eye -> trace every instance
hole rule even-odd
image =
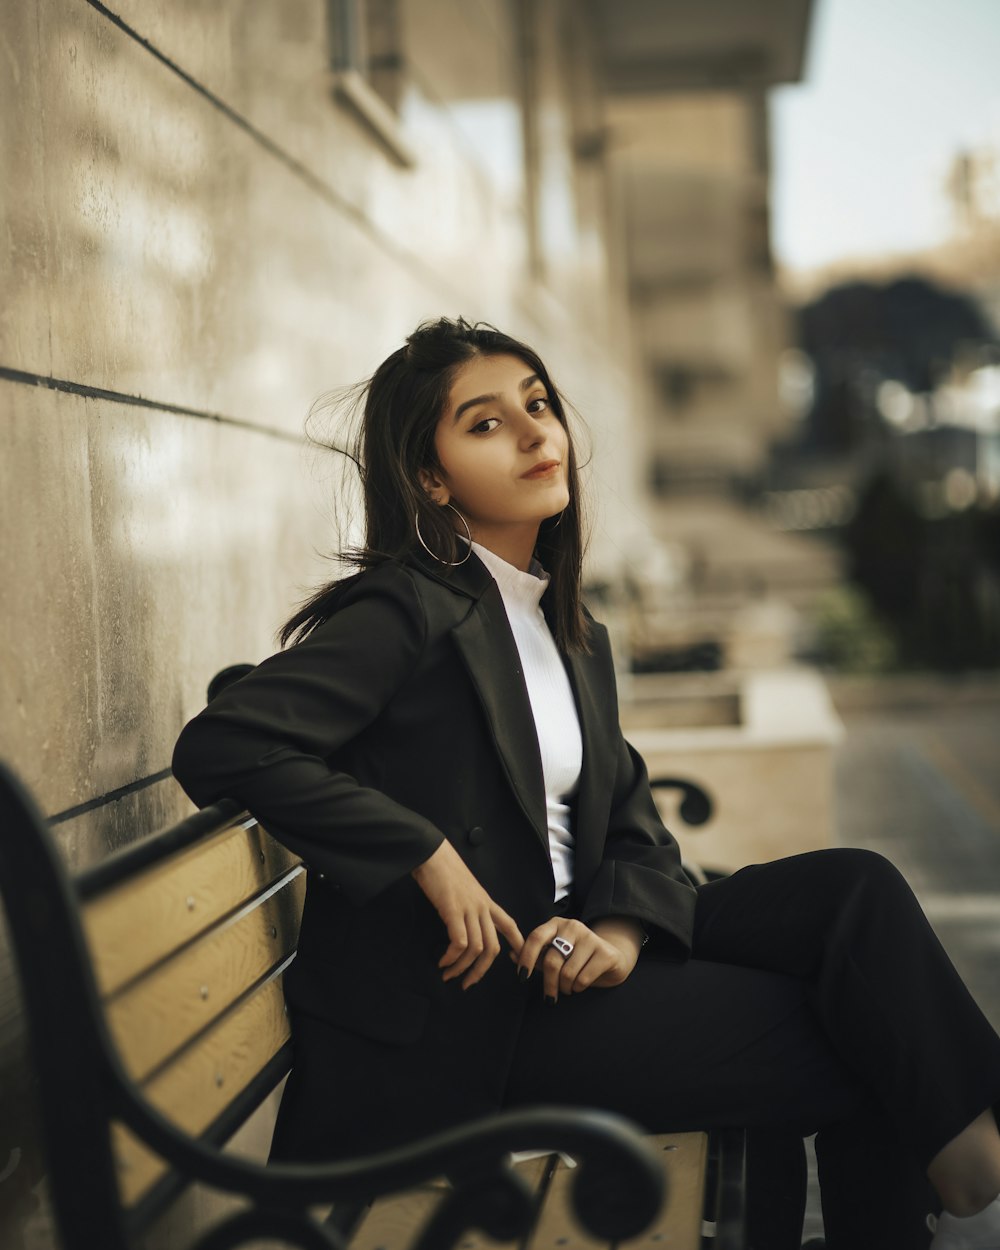
[[[500,423],[500,419],[496,417],[489,417],[482,420],[471,427],[469,432],[475,434],[483,434],[490,433],[494,427],[489,425],[491,422]]]
[[[543,396],[538,396],[528,402],[528,410],[533,412],[544,411],[550,407],[550,403],[547,397]],[[543,409],[533,409],[531,405],[539,404],[543,405]]]

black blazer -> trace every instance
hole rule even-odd
[[[447,837],[494,899],[513,916],[524,935],[552,914],[554,883],[548,849],[545,796],[536,732],[518,655],[498,587],[476,554],[452,570],[420,555],[367,570],[346,582],[335,613],[301,642],[265,660],[217,696],[180,734],[173,756],[173,773],[194,802],[202,806],[227,795],[245,804],[271,834],[302,856],[309,870],[298,954],[285,976],[285,990],[298,1038],[323,1036],[323,1046],[296,1042],[297,1071],[286,1092],[273,1157],[334,1156],[377,1148],[499,1108],[522,1013],[540,978],[523,986],[505,952],[470,991],[441,981],[437,963],[448,942],[444,926],[409,874]],[[682,958],[689,952],[696,894],[680,865],[679,849],[657,815],[643,762],[620,734],[613,667],[606,629],[591,620],[593,654],[563,655],[583,730],[583,770],[573,807],[574,913],[586,922],[611,914],[644,921],[657,944]]]

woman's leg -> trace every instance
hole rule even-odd
[[[506,1106],[554,1103],[597,1106],[624,1114],[651,1132],[695,1130],[737,1124],[751,1128],[751,1141],[767,1154],[769,1136],[783,1145],[790,1131],[804,1135],[840,1121],[871,1123],[878,1112],[871,1097],[837,1057],[817,1022],[804,983],[786,976],[695,959],[680,963],[661,957],[648,947],[629,980],[612,990],[588,990],[547,1007],[539,995],[527,1011],[507,1086]],[[772,1207],[751,1206],[751,1221],[759,1250],[797,1250],[801,1240],[801,1175],[792,1167],[784,1193],[771,1189]],[[896,1236],[892,1220],[873,1226],[867,1239],[841,1240],[838,1250],[916,1250],[930,1239],[925,1229],[923,1242]],[[862,1195],[873,1179],[858,1168],[855,1190]],[[920,1170],[911,1162],[908,1185]],[[777,1210],[778,1201],[787,1204],[784,1215]]]
[[[1000,1097],[1000,1041],[961,982],[901,874],[886,860],[867,851],[830,850],[753,866],[699,889],[694,960],[672,965],[648,949],[627,983],[611,991],[592,991],[529,1013],[508,1090],[512,1102],[587,1101],[629,1114],[651,1130],[694,1128],[728,1123],[796,1125],[803,1133],[820,1128],[817,1149],[832,1247],[912,1250],[928,1242],[921,1220],[932,1200],[925,1173],[932,1160]],[[739,975],[743,972],[772,973],[770,981]]]
[[[747,1136],[746,1178],[748,1239],[751,1247],[774,1247],[791,1246],[798,1250],[802,1237],[807,1198],[808,1176],[805,1143],[801,1132],[784,1127],[757,1127],[749,1130]]]
[[[700,888],[695,930],[695,952],[700,956],[783,973],[807,981],[815,1008],[839,1056],[877,1094],[924,1167],[990,1105],[1000,1101],[1000,1040],[963,984],[901,874],[887,859],[868,851],[841,849],[809,853],[750,867]]]
[[[750,867],[700,888],[694,948],[700,955],[783,972],[809,982],[819,1018],[842,1059],[877,1095],[923,1168],[928,1170],[946,1204],[960,1214],[984,1204],[1000,1189],[1000,1140],[992,1114],[985,1110],[1000,1099],[1000,1041],[961,981],[902,876],[885,858],[867,851],[831,849]]]
[[[825,1235],[829,1248],[876,1245],[881,1237],[889,1238],[888,1245],[918,1249],[930,1245],[930,1232],[926,1223],[926,1214],[937,1211],[940,1205],[926,1174],[900,1137],[886,1113],[879,1108],[866,1117],[824,1125],[815,1137],[815,1149],[820,1179]]]

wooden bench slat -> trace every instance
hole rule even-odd
[[[423,1226],[440,1200],[443,1192],[443,1182],[420,1187],[400,1194],[385,1197],[374,1204],[351,1239],[351,1250],[408,1250],[413,1243],[415,1230]],[[457,1243],[459,1250],[515,1250],[520,1244],[520,1239],[509,1242],[498,1242],[473,1229]],[[533,1190],[537,1190],[549,1164],[549,1155],[519,1162],[515,1168]]]
[[[644,1235],[618,1244],[621,1250],[700,1250],[703,1212],[703,1193],[708,1154],[707,1134],[694,1132],[653,1136],[648,1140],[662,1154],[669,1187],[667,1199],[659,1217]],[[607,1242],[591,1238],[579,1224],[572,1210],[570,1194],[574,1170],[560,1161],[552,1177],[543,1210],[529,1245],[529,1250],[607,1250]]]
[[[271,893],[229,922],[201,937],[115,996],[106,1005],[107,1019],[124,1064],[134,1079],[140,1081],[230,1007],[247,990],[285,960],[295,950],[305,890],[305,871],[300,867]]]
[[[284,1003],[281,977],[277,975],[225,1016],[196,1043],[142,1087],[149,1101],[193,1137],[203,1133],[288,1039],[290,1034]],[[120,1124],[113,1125],[113,1137],[123,1203],[133,1205],[166,1169],[166,1165]]]
[[[639,1237],[619,1243],[619,1250],[697,1250],[702,1246],[703,1208],[708,1158],[708,1136],[704,1131],[650,1136],[650,1144],[661,1151],[668,1180],[669,1194],[660,1215],[648,1231]]]
[[[85,903],[82,917],[99,989],[104,996],[111,993],[271,885],[299,861],[295,856],[269,836],[255,821],[248,828],[237,823]]]

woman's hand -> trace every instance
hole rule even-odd
[[[608,917],[595,921],[592,928],[577,920],[557,916],[534,929],[524,943],[519,957],[512,953],[518,964],[518,975],[526,980],[540,963],[543,976],[543,988],[546,999],[556,1002],[559,994],[579,993],[590,987],[606,988],[618,985],[625,981],[633,969],[643,944],[643,931],[639,923],[626,917]],[[572,953],[566,958],[550,944],[557,935],[573,943]]]
[[[450,942],[438,965],[446,970],[442,979],[447,982],[463,974],[462,989],[467,989],[483,977],[501,950],[497,933],[505,937],[515,958],[521,951],[524,940],[513,918],[496,904],[469,869],[451,843],[445,840],[430,857],[410,873],[433,906],[445,925]]]

